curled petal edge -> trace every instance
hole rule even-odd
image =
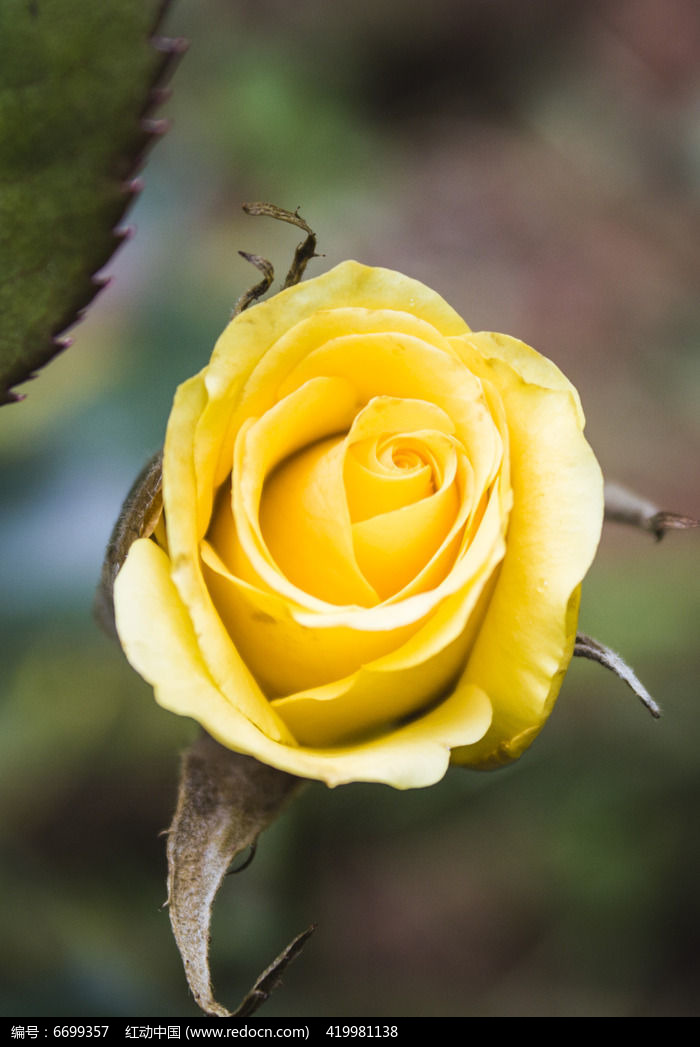
[[[149,538],[135,542],[115,583],[118,633],[126,654],[133,667],[154,687],[157,700],[164,707],[178,714],[192,716],[221,744],[299,777],[324,780],[330,787],[354,781],[377,781],[402,789],[430,785],[444,777],[452,747],[472,743],[483,736],[491,721],[491,704],[483,691],[471,682],[460,682],[450,696],[414,721],[363,742],[326,749],[301,748],[271,740],[226,699],[211,678],[202,660],[192,625],[170,575],[169,557]]]

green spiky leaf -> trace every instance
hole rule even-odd
[[[179,40],[151,40],[168,5],[161,0],[4,0],[0,6],[0,328],[0,403],[16,398],[10,388],[28,378],[66,345],[58,336],[75,321],[103,284],[92,277],[107,262],[122,238],[115,229],[134,195],[133,177],[152,138],[162,129],[149,115],[162,96],[160,89],[183,45]]]

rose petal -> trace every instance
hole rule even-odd
[[[360,403],[367,403],[376,396],[430,401],[443,410],[454,423],[454,434],[466,451],[474,471],[476,489],[485,490],[495,477],[502,460],[501,441],[486,404],[481,384],[456,356],[410,335],[391,333],[368,333],[363,335],[353,334],[335,338],[305,357],[289,375],[280,388],[280,395],[285,395],[309,379],[320,375],[341,377],[352,383]]]
[[[495,570],[503,554],[504,544],[500,543],[481,559],[480,570],[469,586],[444,601],[432,617],[405,643],[382,658],[363,666],[348,679],[277,700],[273,704],[302,743],[319,745],[335,743],[369,728],[387,724],[387,714],[399,719],[420,710],[456,685],[455,679],[476,636],[497,577]]]
[[[290,736],[283,722],[275,715],[234,646],[213,604],[202,574],[199,555],[199,531],[202,525],[196,514],[197,479],[194,462],[194,433],[207,396],[202,376],[198,375],[178,388],[168,426],[164,452],[163,497],[171,559],[172,576],[183,603],[188,609],[203,658],[216,684],[227,699],[237,703],[242,713],[274,738],[286,739]]]
[[[386,654],[412,635],[423,619],[413,617],[397,627],[362,631],[342,624],[334,626],[326,622],[326,616],[320,613],[314,614],[314,620],[325,625],[315,629],[297,621],[297,615],[305,611],[284,597],[264,590],[232,574],[207,542],[202,542],[201,554],[208,586],[220,615],[243,660],[250,668],[269,697],[286,695],[308,687],[316,687],[352,674],[362,665]],[[270,657],[270,651],[284,652],[284,657]],[[367,612],[354,608],[354,612],[360,615]]]
[[[360,669],[365,683],[374,675],[392,676],[391,685],[397,695],[406,694],[409,707],[413,701],[410,676],[417,665],[441,659],[442,651],[463,637],[462,654],[466,653],[473,637],[466,624],[504,553],[503,535],[507,518],[502,513],[498,489],[493,494],[475,540],[448,579],[433,592],[390,606],[356,612],[349,626],[343,619],[333,626],[327,614],[315,616],[316,628],[307,624],[306,613],[275,594],[264,593],[232,576],[206,543],[201,546],[208,584],[242,657],[270,696],[287,695],[284,715],[295,699],[318,699],[325,704],[317,710],[318,729],[326,739],[333,728],[324,726],[324,717],[339,719],[333,711],[325,711],[329,700],[341,702],[348,708],[352,730],[356,730],[356,717],[352,715],[353,689],[359,683],[355,676]],[[446,659],[434,678],[444,687],[459,668]],[[394,612],[405,613],[407,604],[412,613],[407,621],[392,627]],[[270,658],[270,651],[284,651],[284,658]]]
[[[413,468],[397,467],[392,455],[396,439],[405,447],[411,432],[426,430],[452,435],[455,428],[449,417],[441,408],[424,400],[379,396],[371,399],[355,418],[345,440],[345,457],[343,475],[350,516],[354,523],[408,505],[432,494],[440,484],[437,475],[440,467],[433,457],[429,446],[421,446],[414,461]]]
[[[315,608],[321,600],[369,606],[378,602],[377,593],[369,586],[357,565],[342,480],[339,452],[337,468],[332,465],[332,448],[317,441],[331,433],[348,428],[356,406],[352,386],[337,378],[315,378],[287,396],[257,420],[243,426],[236,441],[231,513],[220,503],[211,528],[211,543],[235,574]]]
[[[579,412],[565,382],[553,389],[525,383],[516,369],[492,354],[492,337],[478,335],[452,341],[472,370],[488,379],[498,389],[503,400],[510,433],[511,471],[514,500],[508,535],[507,550],[494,596],[470,657],[465,678],[488,692],[496,711],[491,729],[477,745],[453,753],[454,762],[482,765],[516,759],[540,729],[549,714],[573,651],[580,583],[595,554],[601,530],[603,508],[601,471],[582,433]],[[545,368],[545,378],[552,379],[552,368]],[[514,354],[515,363],[522,365],[522,357]],[[508,340],[500,336],[499,347]]]
[[[377,442],[372,438],[349,445],[347,440],[343,474],[345,490],[351,522],[355,523],[414,503],[434,493],[433,468],[418,455],[412,466],[397,469],[395,465],[388,466],[377,457]]]
[[[191,623],[170,576],[168,558],[154,542],[145,539],[135,542],[116,581],[117,625],[124,648],[133,666],[154,686],[159,703],[174,712],[195,717],[219,742],[300,777],[319,778],[332,786],[352,781],[378,781],[400,788],[422,787],[436,782],[445,774],[451,746],[480,738],[489,725],[491,714],[490,701],[475,686],[461,685],[446,701],[417,721],[367,742],[329,749],[299,748],[274,741],[227,701],[206,670]]]
[[[366,606],[376,605],[381,599],[357,556],[343,482],[342,465],[345,450],[340,437],[315,444],[283,465],[267,482],[260,508],[260,525],[266,544],[284,576],[300,589],[330,603]]]
[[[374,515],[352,525],[352,536],[358,564],[364,575],[383,600],[399,592],[412,582],[435,557],[449,536],[456,542],[469,510],[469,492],[461,490],[457,480],[457,456],[453,443],[442,436],[443,445],[440,449],[447,476],[440,489],[430,496],[392,511]],[[425,588],[440,583],[454,560],[455,548],[452,555],[444,557],[437,570],[439,577],[425,580]],[[438,434],[424,434],[423,442],[437,449]]]

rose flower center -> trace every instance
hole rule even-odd
[[[282,573],[301,590],[333,603],[352,603],[369,606],[394,596],[417,579],[416,592],[438,584],[454,562],[463,530],[471,470],[464,449],[452,435],[434,428],[364,437],[364,425],[357,425],[345,437],[330,437],[302,450],[281,463],[265,482],[260,505],[260,525],[265,544]],[[417,425],[443,413],[427,403],[417,414]],[[386,415],[386,404],[378,397],[362,413]]]
[[[432,629],[440,630],[443,613],[455,635],[442,662],[439,687],[447,683],[472,638],[463,620],[477,602],[500,549],[501,501],[497,480],[503,459],[503,439],[480,382],[452,355],[393,337],[382,339],[352,338],[351,345],[332,343],[308,355],[277,389],[273,403],[261,397],[258,409],[239,423],[233,447],[231,481],[220,487],[200,551],[206,583],[222,623],[248,667],[298,737],[330,740],[339,736],[332,726],[341,682],[420,635],[430,648]],[[324,688],[324,731],[299,723],[295,696],[317,687]],[[353,684],[342,720],[374,722],[374,687],[367,682],[366,697],[360,702]],[[401,710],[414,706],[402,689]],[[412,645],[404,653],[410,661],[415,653]]]

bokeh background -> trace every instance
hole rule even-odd
[[[473,327],[518,335],[557,362],[582,392],[590,439],[606,473],[669,508],[699,515],[700,10],[694,0],[618,0],[554,3],[547,0],[375,0],[334,5],[312,0],[178,0],[166,29],[191,41],[164,111],[173,127],[148,160],[145,190],[130,217],[136,233],[108,269],[115,278],[75,332],[75,344],[29,387],[27,401],[0,411],[2,704],[0,708],[2,1010],[14,1016],[183,1016],[194,1013],[162,903],[165,895],[164,829],[173,811],[179,756],[197,727],[164,712],[90,617],[103,547],[123,496],[141,465],[161,443],[174,386],[204,365],[234,303],[256,274],[235,253],[240,248],[268,256],[284,274],[297,231],[239,211],[243,200],[265,199],[303,211],[326,257],[310,264],[311,276],[347,257],[403,270],[439,290]],[[697,1016],[700,1011],[700,778],[698,712],[700,593],[698,532],[670,534],[658,547],[648,536],[611,527],[585,585],[581,628],[622,651],[664,707],[662,722],[652,722],[621,683],[590,662],[573,664],[548,728],[518,765],[491,775],[455,770],[430,790],[403,793],[364,784],[331,791],[313,784],[263,838],[251,869],[226,881],[214,914],[213,967],[219,997],[233,1005],[282,946],[313,920],[319,930],[263,1013],[271,1015]]]

